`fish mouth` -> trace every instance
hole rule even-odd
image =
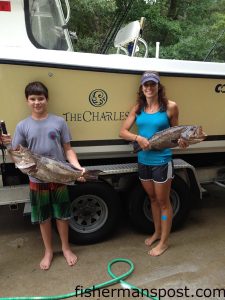
[[[16,163],[15,166],[20,169],[22,170],[23,168],[23,170],[26,169],[36,166],[36,164],[34,163],[25,164],[23,163]]]
[[[195,141],[199,140],[202,141],[206,139],[207,135],[207,134],[202,131],[200,132],[202,133],[196,133],[192,135],[189,136],[189,140],[197,140]]]
[[[206,134],[204,135],[198,135],[189,137],[188,142],[190,144],[194,144],[199,143],[205,140],[207,136]]]
[[[201,136],[198,135],[196,136],[190,136],[189,140],[190,138],[190,140],[194,139],[198,140],[196,139],[200,139],[204,140],[207,136],[208,135],[199,135]]]
[[[197,127],[195,127],[193,131],[193,129],[188,132],[186,136],[186,139],[190,141],[203,141],[207,136],[207,135],[203,130],[201,126]],[[184,138],[185,140],[185,135],[183,136]]]

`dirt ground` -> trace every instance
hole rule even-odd
[[[13,212],[7,207],[0,207],[0,298],[4,299],[9,298],[13,299],[20,296],[45,296],[62,295],[73,293],[78,285],[86,288],[111,279],[107,272],[107,264],[111,259],[122,258],[130,259],[134,264],[135,268],[133,273],[125,280],[141,289],[146,289],[154,294],[158,292],[158,299],[225,299],[225,237],[225,190],[212,184],[205,186],[208,192],[204,196],[200,207],[191,211],[190,215],[183,228],[171,234],[170,241],[170,247],[161,257],[150,257],[147,253],[148,247],[143,244],[146,236],[134,230],[128,222],[124,221],[123,226],[111,237],[107,240],[97,244],[85,246],[72,245],[72,248],[79,258],[77,263],[73,268],[67,265],[61,253],[58,235],[54,233],[55,256],[50,270],[46,271],[39,270],[39,262],[43,253],[42,242],[38,226],[31,225],[30,220],[22,216],[22,208]],[[132,294],[132,290],[125,289],[123,294],[121,284],[116,284],[93,294],[69,298],[74,299],[92,299],[96,300],[117,299],[147,299],[140,296],[137,292]],[[113,266],[113,272],[119,275],[127,271],[129,267],[123,263],[119,263]]]

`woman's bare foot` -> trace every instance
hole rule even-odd
[[[63,253],[68,265],[71,266],[75,265],[77,261],[77,256],[69,249],[65,249],[67,250],[63,250]]]
[[[53,253],[50,251],[45,251],[45,254],[40,263],[40,268],[43,270],[48,270],[50,267],[53,257]]]
[[[160,244],[159,242],[159,244],[148,252],[149,255],[154,256],[158,256],[162,254],[168,249],[168,245],[164,244]]]
[[[159,235],[155,233],[154,234],[145,240],[145,245],[150,246],[156,241],[160,239],[160,235]]]

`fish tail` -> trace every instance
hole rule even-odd
[[[86,180],[91,181],[98,180],[98,178],[100,174],[104,173],[103,171],[99,170],[86,170],[88,171],[84,172],[83,176]]]
[[[133,149],[133,153],[136,153],[140,151],[141,149],[141,148],[137,142],[135,141],[136,142],[132,142]]]

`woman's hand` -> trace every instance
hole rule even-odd
[[[150,148],[150,144],[149,140],[143,137],[138,135],[136,139],[136,140],[141,148],[143,149],[141,150],[149,150]]]
[[[188,142],[181,138],[178,140],[178,146],[183,149],[185,149],[189,146]]]

